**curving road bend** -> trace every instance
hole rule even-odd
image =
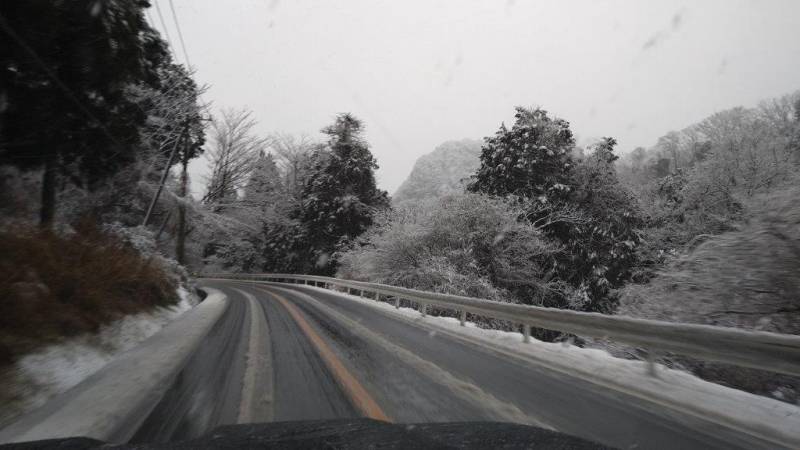
[[[213,280],[203,280],[203,285],[223,291],[230,299],[228,309],[179,375],[171,389],[139,429],[131,442],[164,442],[194,438],[224,424],[367,417],[399,423],[491,421],[522,423],[555,430],[618,448],[774,448],[774,445],[700,420],[681,417],[630,396],[540,368],[527,361],[508,356],[388,314],[333,292],[307,286]]]

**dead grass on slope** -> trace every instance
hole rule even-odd
[[[155,260],[146,258],[118,237],[102,232],[90,221],[82,221],[73,234],[63,235],[33,227],[17,227],[0,230],[0,366],[11,363],[18,357],[42,345],[59,341],[64,337],[97,332],[101,326],[125,315],[176,303],[175,284]]]

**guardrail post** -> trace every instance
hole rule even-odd
[[[400,308],[400,299],[399,297],[395,297],[394,302],[395,308],[398,309]]]
[[[462,310],[463,311],[460,311],[459,319],[460,323],[461,326],[465,326],[466,320],[466,311]]]
[[[653,377],[658,377],[656,362],[657,356],[653,351],[649,351],[646,358],[647,364],[647,374]]]
[[[527,324],[523,324],[523,341],[524,343],[528,343],[530,342],[531,334],[531,326]]]

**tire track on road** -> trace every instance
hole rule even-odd
[[[491,411],[495,420],[533,425],[553,430],[555,428],[540,419],[531,416],[513,404],[499,399],[495,397],[470,381],[462,379],[433,363],[418,356],[413,352],[388,340],[376,332],[355,321],[308,295],[297,291],[272,286],[268,288],[257,285],[257,288],[273,295],[279,296],[271,291],[278,290],[291,293],[301,298],[332,319],[337,321],[363,338],[384,349],[390,354],[413,368],[421,375],[450,390],[454,395],[487,411]]]
[[[269,329],[265,316],[256,299],[253,295],[241,289],[233,288],[246,298],[249,305],[250,313],[249,336],[241,398],[237,423],[254,423],[269,422],[273,420],[273,410],[274,392],[271,342],[269,334]]]
[[[337,357],[325,341],[311,326],[297,307],[281,295],[270,291],[264,290],[278,301],[288,312],[315,348],[332,373],[341,387],[345,390],[353,404],[368,418],[389,422],[392,421],[389,417],[366,390]]]

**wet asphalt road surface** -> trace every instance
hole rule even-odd
[[[453,422],[499,422],[527,424],[580,437],[616,448],[771,448],[775,446],[698,419],[681,416],[628,395],[547,370],[533,364],[396,317],[333,292],[307,286],[213,280],[202,280],[202,285],[221,290],[230,298],[228,309],[176,380],[173,386],[134,436],[132,442],[166,442],[196,438],[221,425],[308,420],[370,418],[398,423]]]

